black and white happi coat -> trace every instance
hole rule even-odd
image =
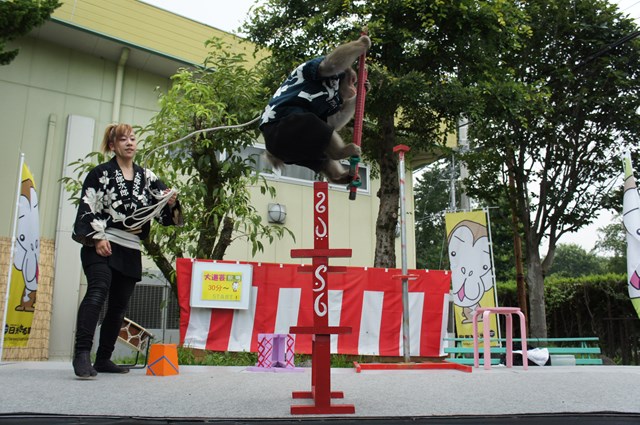
[[[139,241],[148,237],[151,225],[149,220],[137,228],[131,228],[135,223],[132,214],[140,208],[156,205],[158,201],[151,192],[161,193],[168,187],[151,171],[134,164],[134,178],[130,181],[126,180],[114,156],[109,162],[98,165],[89,172],[83,185],[72,237],[76,241],[82,244],[81,257],[83,267],[99,262],[106,262],[112,268],[126,275],[140,280],[142,268]],[[166,205],[153,217],[164,226],[182,224],[182,215],[180,206],[178,202],[172,207]],[[95,239],[109,239],[111,243],[112,255],[107,257],[99,256],[95,250]]]

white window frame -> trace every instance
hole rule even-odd
[[[285,183],[309,186],[313,186],[314,180],[304,179],[282,175],[281,169],[271,169],[271,172],[265,171],[259,171],[266,179],[273,181],[277,181]],[[364,170],[364,176],[361,176],[362,186],[357,189],[357,193],[365,195],[371,195],[371,166],[362,162],[358,164],[359,168],[360,169]],[[345,192],[349,192],[348,186],[339,184],[329,183],[329,189]],[[253,143],[252,148],[265,151],[267,147],[262,143]],[[348,160],[342,160],[341,162],[346,165],[350,164]]]

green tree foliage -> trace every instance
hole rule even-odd
[[[206,59],[202,69],[183,69],[172,77],[172,88],[160,97],[161,110],[143,130],[145,149],[152,154],[145,156],[146,165],[155,170],[164,170],[164,176],[179,192],[184,211],[186,227],[182,228],[154,226],[151,237],[144,245],[165,276],[173,274],[173,258],[181,256],[222,260],[229,245],[237,238],[245,238],[251,243],[253,253],[263,249],[263,237],[272,242],[274,237],[282,237],[285,231],[284,227],[265,225],[250,199],[250,186],[259,186],[262,194],[275,195],[275,191],[256,170],[257,158],[243,154],[255,141],[255,127],[244,127],[237,130],[203,131],[209,128],[224,126],[233,126],[250,121],[259,114],[265,94],[262,90],[255,71],[248,68],[244,55],[230,53],[229,45],[215,38],[207,42],[211,52]],[[163,148],[168,141],[174,141],[194,132],[199,132],[179,144]]]
[[[59,0],[6,0],[0,2],[0,65],[7,65],[17,56],[19,49],[5,51],[6,43],[18,37],[26,35],[34,28],[42,25],[61,4]]]
[[[256,170],[256,158],[245,154],[255,141],[255,126],[213,131],[209,129],[224,126],[234,126],[251,121],[262,108],[261,102],[265,97],[254,70],[250,70],[243,55],[230,53],[229,46],[215,38],[206,43],[211,49],[203,68],[181,70],[172,77],[172,85],[168,92],[160,94],[160,110],[146,127],[138,130],[138,137],[144,147],[138,154],[137,162],[155,171],[168,186],[178,190],[185,223],[184,227],[152,226],[151,237],[143,243],[147,254],[152,258],[167,280],[175,286],[175,257],[187,257],[209,259],[223,259],[226,250],[235,238],[244,238],[251,244],[254,252],[264,249],[263,240],[271,241],[291,232],[284,227],[265,225],[250,200],[250,187],[259,187],[262,194],[273,196],[276,192]],[[79,190],[80,178],[93,164],[80,160],[77,164],[78,179],[66,181],[68,190],[75,194]],[[102,158],[96,153],[90,155],[87,159]]]
[[[516,277],[516,260],[514,252],[514,235],[512,227],[512,221],[507,204],[507,200],[502,200],[498,205],[490,205],[486,206],[489,213],[494,269],[495,276],[497,281],[502,281],[512,279]]]
[[[595,250],[607,256],[607,271],[613,273],[627,274],[626,248],[627,247],[626,238],[626,233],[620,216],[615,221],[605,226],[598,229],[598,240],[596,244]]]
[[[598,256],[592,252],[588,252],[583,248],[576,244],[559,244],[556,249],[555,254],[555,258],[552,266],[549,270],[549,276],[562,277],[580,277],[590,275],[597,275],[606,272],[606,260]]]
[[[614,6],[603,0],[536,0],[521,4],[530,18],[531,36],[518,51],[504,52],[499,70],[493,74],[493,85],[483,88],[484,106],[481,114],[474,116],[471,131],[475,146],[467,158],[471,177],[467,183],[473,196],[489,202],[497,196],[508,196],[510,207],[522,225],[530,309],[529,321],[531,336],[546,337],[544,277],[552,265],[559,238],[590,223],[606,201],[606,196],[620,171],[619,153],[623,144],[637,144],[640,127],[640,118],[636,112],[640,106],[640,40],[630,37],[639,30],[633,21],[623,17]],[[540,250],[543,238],[547,238],[549,248],[543,262]]]
[[[436,2],[429,0],[380,0],[358,1],[328,0],[269,0],[255,8],[244,28],[250,40],[259,47],[271,50],[268,80],[273,87],[299,63],[313,56],[326,53],[337,44],[357,38],[362,27],[366,25],[373,44],[368,60],[372,90],[367,95],[363,147],[366,159],[378,167],[381,185],[378,195],[380,202],[376,226],[376,244],[374,265],[380,267],[395,267],[395,230],[398,219],[399,187],[397,171],[397,158],[392,149],[400,143],[409,145],[414,152],[432,152],[440,149],[461,113],[473,111],[478,82],[489,79],[503,52],[515,50],[527,29],[520,17],[521,9],[511,2],[483,2],[475,0],[464,0],[456,2]]]
[[[444,218],[445,212],[459,208],[458,201],[454,209],[451,203],[451,178],[457,178],[457,172],[451,170],[451,162],[438,161],[428,166],[416,173],[417,177],[414,186],[414,200],[416,231],[416,263],[418,268],[435,269],[450,269],[447,248],[447,240]],[[498,281],[505,281],[515,277],[514,241],[507,200],[502,200],[500,205],[492,205],[488,207],[495,275]],[[456,182],[456,193],[461,193],[461,189]]]
[[[446,231],[444,220],[444,213],[450,205],[450,192],[448,179],[451,173],[450,164],[437,161],[421,171],[414,184],[415,231],[416,245],[416,267],[423,269],[433,269],[438,270],[449,269],[449,261],[447,253]]]

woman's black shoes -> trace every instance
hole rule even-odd
[[[81,379],[89,379],[94,378],[97,374],[97,372],[91,364],[90,352],[86,351],[82,351],[80,352],[76,352],[72,363],[74,370],[76,376]]]
[[[102,373],[116,373],[121,374],[129,372],[129,368],[119,366],[115,364],[109,359],[96,359],[95,363],[94,363],[93,367],[97,372]]]
[[[72,363],[74,370],[76,376],[81,379],[90,379],[95,377],[98,373],[114,373],[121,374],[129,372],[129,368],[119,366],[115,364],[109,359],[97,359],[92,367],[91,361],[90,352],[86,351],[76,352]]]

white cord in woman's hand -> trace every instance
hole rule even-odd
[[[175,204],[177,200],[177,191],[168,188],[164,190],[163,195],[167,195],[170,192],[172,192],[172,194],[167,203],[170,207],[173,207]]]

